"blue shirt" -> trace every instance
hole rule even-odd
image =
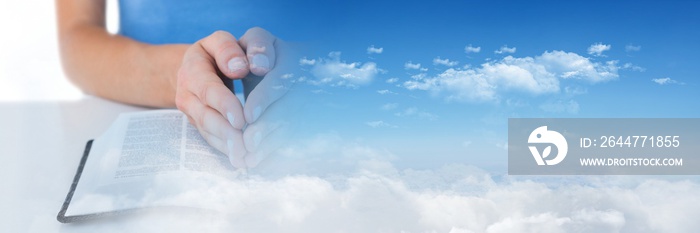
[[[238,38],[250,27],[255,26],[272,13],[266,1],[207,0],[119,0],[119,11],[120,21],[119,34],[146,43],[152,44],[193,43],[205,37],[218,30],[228,31]],[[243,103],[244,99],[240,94],[245,92],[245,97],[258,82],[250,84],[251,88],[246,85],[246,91],[240,81],[235,81],[233,90]]]
[[[193,43],[200,39],[205,37],[217,30],[229,31],[237,37],[241,36],[250,26],[252,20],[244,16],[250,14],[254,7],[245,2],[239,1],[213,0],[119,0],[120,29],[119,34],[129,37],[141,42],[153,44],[182,43]]]

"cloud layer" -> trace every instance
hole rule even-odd
[[[479,53],[481,51],[481,47],[475,47],[470,44],[470,45],[465,46],[465,53]]]
[[[642,46],[629,44],[625,46],[625,51],[630,52],[637,52],[641,50],[641,47]]]
[[[604,56],[602,53],[611,49],[611,45],[608,45],[600,43],[595,43],[588,48],[588,54],[596,56]]]
[[[310,73],[318,79],[310,82],[310,83],[318,85],[327,84],[334,86],[340,86],[353,87],[370,83],[374,78],[381,71],[374,62],[368,62],[364,63],[357,62],[347,63],[340,60],[341,52],[330,52],[327,59],[310,60],[305,58],[300,59],[300,64],[305,65],[311,65],[312,67]]]
[[[247,217],[274,224],[264,225],[262,230],[273,231],[283,230],[321,232],[336,231],[359,232],[379,231],[392,232],[622,232],[686,232],[696,230],[700,223],[696,220],[700,215],[700,203],[700,184],[686,180],[676,181],[623,177],[616,178],[592,176],[582,177],[515,177],[491,174],[476,167],[459,164],[451,164],[432,170],[398,169],[391,161],[397,158],[389,152],[345,141],[336,136],[320,135],[318,137],[289,149],[287,156],[320,156],[331,153],[342,164],[351,164],[347,173],[331,175],[295,175],[273,180],[255,176],[246,184],[234,184],[230,190],[247,190],[243,195],[240,191],[231,191],[229,200],[246,200],[247,205],[255,207],[246,209]],[[232,225],[254,223],[239,221]]]
[[[683,85],[684,83],[678,81],[670,78],[668,77],[664,77],[666,78],[657,78],[650,80],[660,85],[676,84]]]
[[[436,65],[441,65],[449,67],[457,66],[456,65],[460,62],[456,61],[452,61],[448,59],[442,59],[439,57],[437,57],[433,59],[433,64]]]
[[[378,48],[373,45],[371,45],[371,46],[367,48],[367,54],[381,54],[383,52],[383,48],[381,47]]]
[[[684,180],[674,181],[633,177],[602,177],[594,176],[572,177],[515,177],[493,174],[473,166],[461,164],[450,164],[434,169],[402,169],[395,166],[396,156],[386,150],[370,147],[340,138],[335,134],[324,134],[283,148],[277,156],[269,159],[268,167],[251,174],[249,178],[229,181],[201,178],[184,180],[180,185],[193,189],[169,200],[177,202],[194,202],[227,213],[223,215],[174,210],[156,211],[134,217],[84,225],[67,225],[70,229],[91,232],[136,232],[151,231],[174,232],[493,232],[692,232],[700,227],[700,195],[700,186],[696,181]],[[276,170],[281,166],[297,172],[268,175],[263,171]]]
[[[499,49],[493,52],[496,54],[513,53],[515,53],[517,49],[516,47],[509,47],[506,45],[501,46]]]
[[[499,93],[510,92],[522,92],[537,95],[549,93],[556,93],[560,91],[560,81],[565,80],[581,80],[591,83],[603,82],[617,78],[619,68],[616,61],[609,61],[604,63],[596,62],[575,53],[559,51],[551,51],[535,57],[524,57],[520,58],[509,56],[497,61],[486,62],[477,68],[451,68],[433,77],[414,75],[412,80],[404,82],[403,86],[410,90],[424,90],[435,94],[444,95],[447,100],[484,102],[489,101],[499,101]]]

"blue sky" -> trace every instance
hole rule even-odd
[[[224,231],[311,232],[347,231],[468,232],[693,232],[700,227],[700,184],[695,176],[506,176],[506,121],[510,117],[698,117],[698,65],[700,10],[698,1],[519,1],[420,2],[350,1],[291,1],[280,3],[240,0],[242,8],[230,14],[241,15],[242,22],[232,22],[232,34],[239,36],[250,26],[262,26],[284,39],[307,44],[306,58],[317,62],[313,65],[300,65],[305,71],[296,73],[295,77],[308,77],[299,86],[309,98],[307,128],[297,132],[311,135],[284,149],[266,165],[250,170],[249,177],[182,194],[183,202],[198,200],[207,205],[241,212],[219,218],[211,215],[144,214],[135,221],[126,219],[79,226],[114,231],[116,224],[130,233],[159,228],[181,233],[199,229]],[[0,101],[28,101],[42,105],[58,98],[71,106],[82,103],[83,94],[60,76],[52,5],[42,1],[5,1],[9,7],[0,7],[8,35],[30,35],[23,37],[7,37],[0,50],[10,58],[0,71]],[[618,69],[615,78],[593,84],[590,75],[566,79],[556,75],[559,89],[533,88],[511,84],[511,90],[501,91],[516,76],[481,76],[498,88],[491,101],[447,100],[450,95],[474,93],[474,86],[462,85],[452,91],[441,85],[418,85],[438,92],[407,88],[406,81],[455,81],[438,77],[450,68],[432,63],[436,57],[460,62],[452,68],[460,80],[474,80],[468,71],[479,72],[483,64],[504,64],[504,57],[511,56],[522,65],[553,65],[540,59],[546,52],[563,51],[589,65],[617,60],[616,67],[629,63],[645,70]],[[67,186],[55,178],[70,182],[74,164],[62,156],[49,156],[37,161],[24,161],[21,156],[1,156],[2,172],[15,175],[0,180],[10,191],[1,206],[6,207],[8,232],[24,232],[32,228],[51,233],[70,226],[51,224],[60,196]],[[354,88],[334,85],[346,74],[359,75],[356,68],[372,63],[383,71],[364,76],[367,82]],[[568,103],[573,100],[579,105],[578,111],[550,112],[540,108],[544,103]],[[590,46],[598,43],[611,46],[599,56],[587,53]],[[51,129],[64,119],[37,120],[36,127]],[[47,144],[39,150],[48,151],[61,142],[42,132]],[[506,44],[515,53],[499,54],[493,53]],[[332,50],[341,52],[338,63],[327,56]],[[481,47],[480,53],[465,53],[465,46]],[[382,54],[367,54],[367,47],[382,48]],[[409,61],[428,70],[404,68]],[[354,63],[354,69],[338,69],[338,65]],[[662,86],[651,79],[675,80]],[[23,113],[11,112],[9,116],[24,117]],[[422,80],[410,77],[425,72]],[[334,82],[319,82],[329,76]],[[535,95],[533,90],[549,90]],[[379,94],[382,89],[395,93]]]
[[[322,110],[314,112],[313,125],[319,129],[337,132],[346,138],[386,148],[411,167],[440,165],[449,162],[463,162],[499,170],[505,168],[507,131],[507,117],[699,117],[696,100],[700,98],[697,79],[700,45],[700,4],[692,1],[437,1],[422,2],[360,1],[304,1],[273,8],[275,16],[249,22],[266,28],[280,37],[306,44],[307,64],[301,64],[304,83]]]

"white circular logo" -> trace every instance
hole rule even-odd
[[[538,165],[555,165],[561,162],[566,156],[568,149],[568,145],[566,140],[563,135],[555,131],[547,130],[547,126],[541,126],[532,131],[528,139],[528,143],[533,144],[533,143],[540,144],[544,143],[553,144],[557,148],[558,154],[551,159],[546,159],[551,153],[551,146],[548,146],[540,153],[536,147],[537,146],[529,146],[529,148]]]

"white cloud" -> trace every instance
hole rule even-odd
[[[433,77],[428,77],[423,74],[419,76],[414,75],[411,80],[404,82],[403,86],[410,90],[421,90],[428,91],[436,95],[441,94],[448,100],[481,102],[486,101],[499,101],[499,93],[516,91],[529,93],[537,95],[560,92],[560,80],[582,80],[592,83],[608,81],[618,77],[618,70],[617,61],[609,61],[604,63],[594,62],[577,54],[559,51],[545,52],[541,56],[519,58],[508,56],[500,60],[487,62],[476,68],[451,68]]]
[[[465,50],[465,53],[479,53],[481,51],[481,47],[474,47],[470,44],[466,46],[464,50]]]
[[[630,70],[641,72],[647,71],[646,70],[646,69],[642,67],[638,66],[628,62],[629,63],[626,63],[620,68]]]
[[[174,197],[172,201],[196,201],[203,205],[230,212],[227,216],[214,213],[155,209],[128,219],[129,224],[121,224],[117,231],[112,224],[90,224],[90,230],[100,232],[142,232],[147,231],[188,232],[377,232],[488,232],[695,232],[700,226],[700,208],[696,208],[700,202],[700,185],[695,178],[635,177],[624,176],[616,177],[584,176],[523,177],[493,174],[473,166],[461,164],[447,164],[441,167],[430,169],[399,168],[391,162],[396,156],[385,150],[366,146],[332,135],[320,135],[316,138],[282,148],[277,156],[268,159],[270,169],[258,171],[247,178],[231,180],[219,179],[205,181],[193,179],[179,188],[190,192]],[[60,231],[61,224],[49,224],[48,214],[45,221],[28,221],[24,224],[10,224],[10,232],[24,232],[28,229],[40,229],[44,232]],[[18,202],[7,209],[43,213],[27,199],[17,198]],[[267,174],[276,164],[295,173]],[[54,203],[48,200],[39,200],[43,203]]]
[[[419,63],[413,63],[410,61],[409,61],[404,64],[404,69],[409,70],[417,70],[421,68],[421,64]]]
[[[366,126],[367,125],[373,128],[380,128],[384,127],[389,128],[398,128],[398,126],[387,123],[383,121],[379,120],[380,121],[374,121],[366,122]]]
[[[667,78],[660,78],[652,79],[653,82],[655,82],[660,85],[664,85],[670,83],[672,82],[670,81],[674,81],[670,78],[666,77]]]
[[[600,43],[594,43],[596,44],[592,44],[588,49],[588,54],[590,54],[596,56],[604,56],[602,53],[611,49],[611,45],[607,45]]]
[[[209,198],[204,200],[241,212],[232,214],[227,218],[213,218],[189,214],[184,221],[175,221],[173,215],[161,216],[158,221],[135,221],[120,230],[157,229],[173,232],[191,232],[195,228],[187,225],[205,226],[208,231],[224,232],[246,229],[263,232],[374,232],[378,229],[388,232],[560,232],[694,232],[700,225],[696,220],[700,215],[697,206],[700,187],[696,182],[680,181],[644,180],[622,187],[608,183],[594,185],[584,184],[563,178],[556,184],[508,178],[501,181],[487,173],[464,165],[450,165],[434,170],[398,170],[389,163],[378,160],[365,160],[359,163],[356,174],[326,179],[314,176],[294,175],[276,179],[254,178],[222,185],[201,196],[218,195],[222,198]],[[359,147],[359,152],[372,152]],[[205,221],[199,223],[189,218]]]
[[[490,82],[495,85],[503,87],[507,89],[522,89],[535,94],[550,93],[557,92],[559,88],[559,81],[556,76],[548,72],[544,64],[540,63],[529,57],[521,58],[514,58],[509,56],[497,63],[487,63],[483,64],[480,73],[487,77],[490,77]]]
[[[377,48],[373,45],[371,45],[371,46],[367,48],[367,54],[381,54],[383,52],[383,48]]]
[[[364,63],[357,62],[347,63],[340,60],[340,52],[331,52],[328,59],[319,59],[311,70],[311,73],[318,79],[310,83],[317,85],[327,84],[335,86],[357,87],[357,85],[362,85],[370,83],[377,74],[381,71],[374,62],[369,62]]]
[[[580,79],[589,81],[594,83],[608,81],[618,77],[618,70],[617,61],[615,60],[604,62],[606,63],[593,62],[589,59],[581,56],[575,53],[559,51],[554,51],[552,52],[546,52],[536,58],[538,63],[544,65],[548,72],[551,72],[564,79]]]
[[[509,98],[505,100],[505,105],[509,107],[517,108],[528,107],[529,105],[530,104],[526,101],[522,99],[513,99]]]
[[[544,103],[539,106],[541,110],[548,112],[557,113],[563,113],[576,114],[579,112],[580,108],[578,102],[571,100],[566,101],[564,100],[557,100],[555,101],[549,101]]]
[[[451,61],[448,59],[442,59],[439,57],[437,57],[433,59],[433,64],[436,65],[442,65],[450,67],[454,66],[458,64],[458,61]]]
[[[399,79],[395,77],[394,78],[390,78],[386,80],[386,83],[394,83],[398,82]]]
[[[313,65],[317,62],[316,61],[315,59],[308,59],[305,57],[304,57],[300,59],[299,62],[300,65]]]
[[[399,112],[397,112],[393,115],[400,117],[411,117],[433,121],[438,119],[438,116],[434,114],[428,112],[422,111],[415,107],[411,107],[409,108],[404,109],[406,110]]]
[[[425,73],[418,73],[420,74],[411,75],[410,78],[414,80],[423,80],[423,79],[427,78],[427,74]]]
[[[570,96],[581,95],[581,94],[585,94],[589,91],[587,89],[579,86],[566,86],[564,89],[564,93]]]
[[[450,164],[434,169],[399,169],[386,159],[392,157],[381,150],[358,145],[338,138],[329,142],[328,136],[299,146],[295,153],[319,158],[326,154],[351,161],[357,167],[345,176],[335,176],[331,179],[320,179],[314,176],[291,176],[277,180],[256,179],[254,186],[246,189],[246,204],[258,207],[269,199],[287,197],[272,202],[264,208],[256,208],[244,214],[259,221],[234,220],[233,227],[240,223],[253,224],[276,219],[266,230],[295,229],[302,231],[334,231],[363,232],[381,230],[389,232],[670,232],[691,232],[700,227],[700,208],[686,208],[700,203],[700,183],[689,180],[667,181],[658,179],[621,177],[519,177],[503,175],[493,175],[476,167],[459,164]],[[284,206],[307,207],[298,212],[283,211],[273,217],[266,214],[280,212]],[[260,197],[248,200],[259,192],[267,192]]]
[[[630,52],[636,52],[641,50],[641,46],[634,45],[630,44],[629,44],[625,46],[625,51]]]
[[[660,85],[675,84],[682,85],[686,84],[685,83],[674,80],[668,77],[664,77],[666,78],[657,78],[650,80]]]
[[[294,74],[290,73],[286,73],[282,75],[281,78],[284,79],[289,79],[294,77]]]
[[[434,94],[446,93],[446,99],[451,100],[487,101],[496,100],[496,93],[495,86],[489,83],[489,81],[482,75],[477,74],[475,70],[469,69],[465,70],[453,69],[451,68],[433,78],[426,78],[422,80],[413,80],[404,82],[404,87],[410,90],[421,90],[428,91]]]
[[[506,45],[501,46],[499,49],[493,52],[496,54],[513,53],[515,53],[517,48],[515,47],[509,47]]]
[[[381,109],[386,111],[396,109],[398,107],[398,103],[388,103],[383,105],[382,104]]]
[[[391,91],[387,89],[382,89],[384,90],[379,90],[376,92],[382,95],[389,94],[398,94],[395,92]]]
[[[325,90],[321,89],[317,89],[309,91],[314,94],[331,94],[331,93]]]

